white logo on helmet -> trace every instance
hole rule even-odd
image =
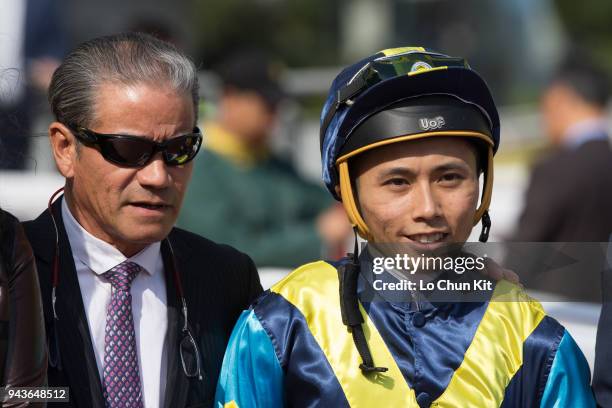
[[[435,118],[421,118],[419,121],[419,126],[420,126],[422,130],[433,130],[438,129],[444,126],[445,124],[445,119],[441,116],[439,116]]]
[[[413,64],[410,71],[413,72],[432,69],[432,66],[427,63],[422,61],[418,61]]]

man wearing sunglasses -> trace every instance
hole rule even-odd
[[[34,250],[39,271],[49,349],[49,385],[69,387],[70,403],[61,407],[161,407],[210,406],[225,346],[238,313],[262,291],[252,259],[238,251],[174,227],[192,171],[192,163],[202,144],[203,136],[197,126],[198,84],[194,64],[172,45],[143,34],[122,34],[94,39],[82,44],[69,54],[54,74],[49,89],[49,100],[56,120],[49,126],[50,143],[57,168],[66,179],[63,197],[50,201],[49,208],[35,220],[24,224]]]

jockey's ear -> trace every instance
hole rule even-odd
[[[341,197],[341,190],[339,185],[336,185],[334,189],[335,189],[336,195],[339,197]]]

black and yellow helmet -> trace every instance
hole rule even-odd
[[[405,47],[381,51],[346,68],[334,79],[322,112],[320,140],[324,183],[335,198],[342,201],[351,221],[363,238],[370,239],[369,230],[358,210],[352,188],[348,163],[350,158],[377,147],[397,142],[437,136],[470,138],[477,143],[483,153],[481,159],[484,182],[481,203],[475,214],[474,226],[482,219],[484,228],[480,240],[486,240],[490,223],[487,211],[490,203],[493,180],[493,156],[498,149],[500,138],[499,116],[491,94],[484,80],[461,58],[452,57],[420,47]],[[336,186],[340,186],[340,197],[336,192]]]

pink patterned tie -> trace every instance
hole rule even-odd
[[[111,282],[113,288],[110,302],[107,309],[105,340],[103,380],[104,396],[107,408],[139,408],[143,407],[134,325],[132,311],[132,297],[130,291],[131,283],[138,273],[143,270],[137,263],[125,261],[102,275]]]

